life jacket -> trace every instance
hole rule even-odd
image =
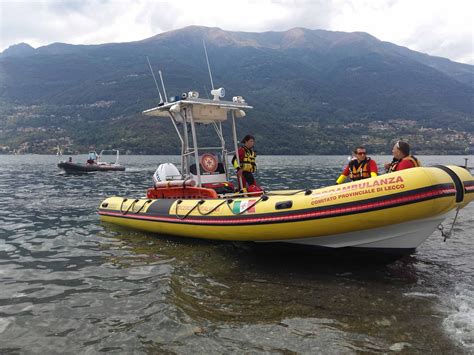
[[[417,158],[414,156],[410,155],[398,160],[393,160],[388,171],[388,173],[390,173],[396,171],[397,171],[397,167],[399,163],[403,160],[410,160],[413,164],[414,167],[420,167],[421,165]]]
[[[352,181],[356,181],[361,179],[370,178],[371,176],[369,166],[369,161],[372,159],[370,158],[369,157],[359,163],[357,159],[355,159],[349,162],[349,176]]]
[[[252,173],[256,171],[256,153],[254,150],[250,149],[245,146],[241,146],[244,150],[244,156],[242,160],[241,162],[240,160],[240,169],[247,172],[252,172]],[[231,162],[236,169],[239,168],[237,161],[235,154]]]

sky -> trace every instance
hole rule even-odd
[[[94,44],[140,40],[160,33],[193,25],[219,27],[225,30],[254,32],[271,31],[282,31],[296,27],[352,32],[361,31],[369,33],[377,38],[432,55],[441,56],[460,62],[474,64],[474,0],[271,0],[181,0],[165,1],[137,0],[133,1],[117,0],[47,0],[28,1],[19,0],[0,0],[0,52],[15,43],[26,42],[34,48],[56,42],[76,44]]]

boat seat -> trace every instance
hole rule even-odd
[[[215,190],[218,194],[223,194],[234,193],[235,188],[233,183],[229,182],[224,182],[204,183],[202,185],[203,187],[208,188]]]
[[[147,189],[147,198],[152,199],[213,199],[218,198],[217,192],[214,189],[197,187],[186,186],[184,187],[166,187],[162,188],[154,187]]]

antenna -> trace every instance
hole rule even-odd
[[[167,95],[163,80],[162,74],[161,70],[159,70],[159,74],[163,90],[165,97],[165,102],[168,103]]]
[[[160,99],[160,103],[163,103],[163,99],[160,91],[159,88],[157,81],[151,66],[148,56],[146,56],[146,58],[148,62],[149,67],[151,72],[157,89],[159,94]]]
[[[207,50],[204,39],[203,41],[203,45],[205,53],[206,59],[207,64],[210,78],[212,88],[211,93],[212,96],[213,94],[213,100],[215,101],[219,101],[219,98],[223,98],[225,95],[225,89],[223,88],[215,89],[214,86],[208,57]]]
[[[209,62],[207,51],[204,39],[203,40],[203,45],[205,53],[206,59],[207,64],[210,78],[212,90],[214,90],[214,87],[212,75]]]

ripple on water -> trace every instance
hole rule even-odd
[[[474,289],[473,282],[474,280],[470,279],[470,282],[460,282],[455,288],[454,293],[448,300],[449,313],[443,323],[444,326],[449,334],[451,335],[467,349],[474,352]]]

